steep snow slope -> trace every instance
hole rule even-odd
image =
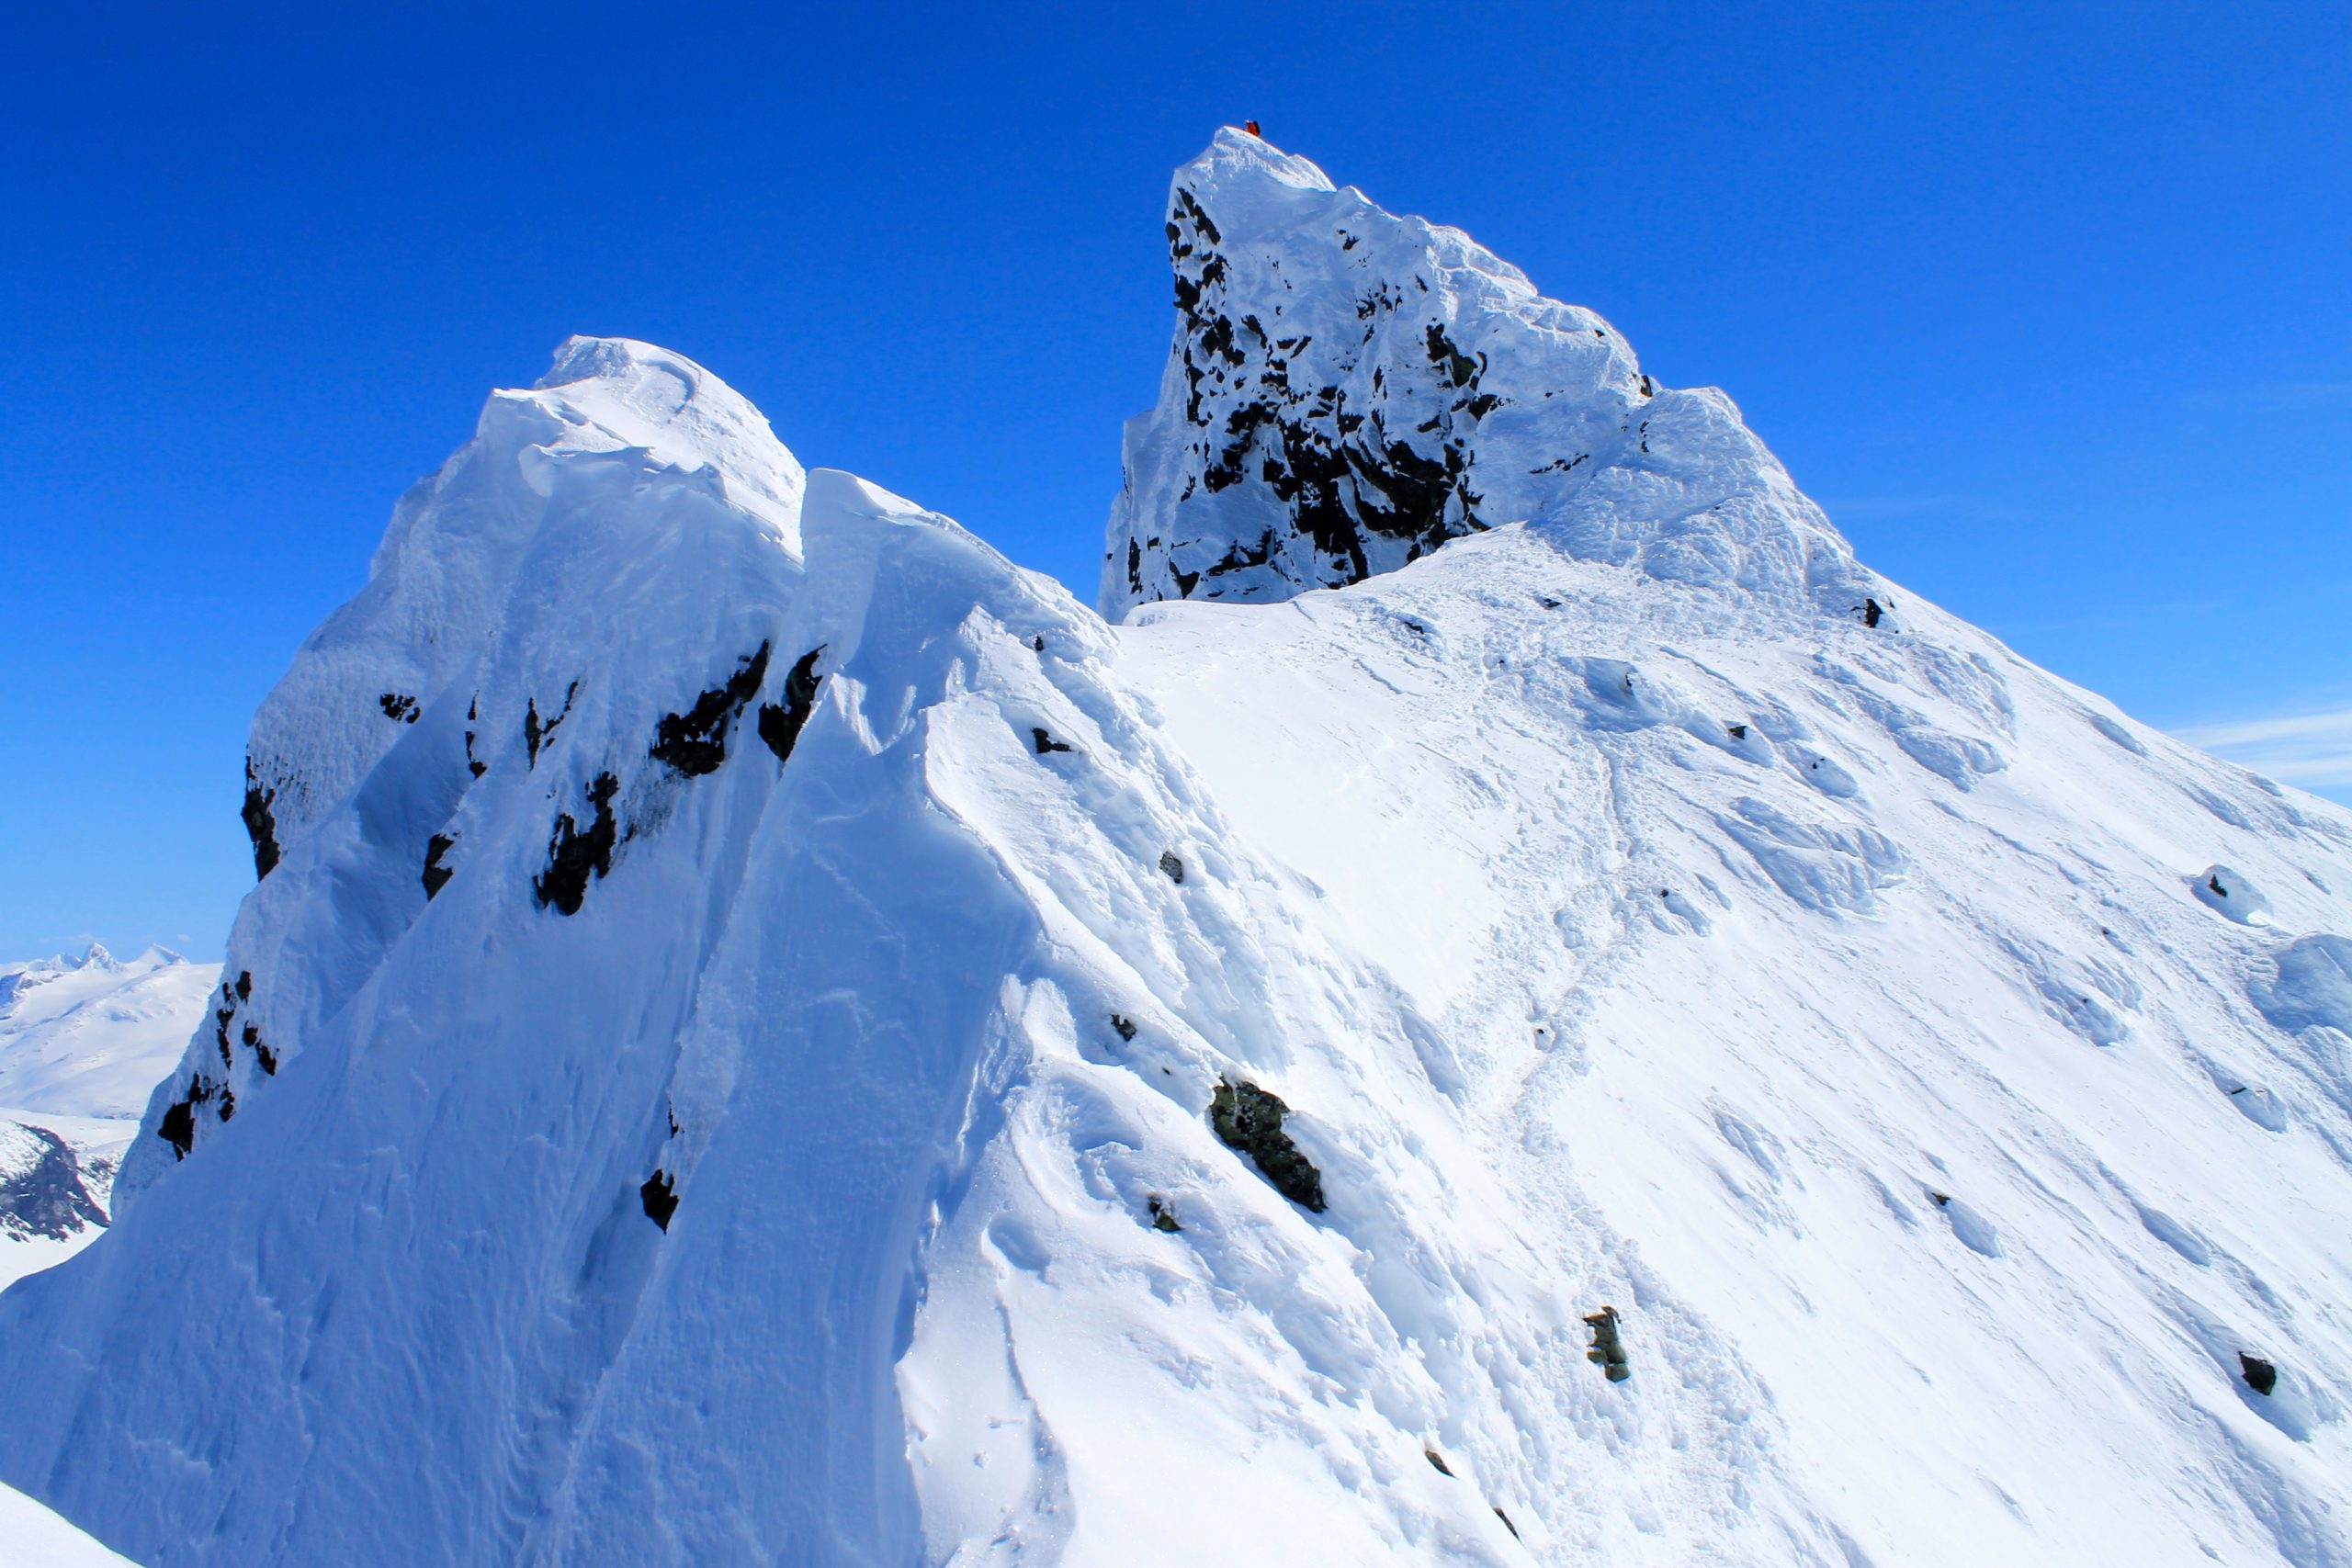
[[[119,1224],[99,1247],[0,1297],[1,1475],[151,1562],[1459,1563],[2345,1563],[2352,1130],[2352,818],[2155,737],[1861,569],[1715,394],[1668,392],[1465,240],[1379,214],[1303,164],[1232,133],[1178,175],[1173,217],[1216,228],[1228,292],[1321,324],[1415,287],[1362,383],[1385,432],[1328,491],[1281,493],[1255,444],[1208,506],[1178,476],[1226,458],[1181,373],[1127,446],[1139,578],[1106,581],[1107,606],[1193,594],[1289,603],[1151,603],[1114,627],[948,522],[841,473],[808,476],[709,373],[643,344],[575,339],[539,390],[494,397],[473,442],[398,513],[369,589],[315,637],[255,724],[266,874],[234,931],[222,1009],[149,1109]],[[1500,402],[1425,433],[1431,324],[1502,397],[1555,404],[1511,435]],[[1459,469],[1409,536],[1378,528],[1425,459]],[[1575,434],[1616,431],[1532,489],[1498,472]],[[1459,444],[1459,459],[1395,455],[1408,434]],[[1172,363],[1215,329],[1189,301]],[[1600,1317],[1631,1376],[1588,1359]],[[1208,578],[1237,541],[1266,560]]]

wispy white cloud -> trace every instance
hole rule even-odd
[[[2352,705],[2331,710],[2188,727],[2177,732],[2180,739],[2270,777],[2307,788],[2352,787]]]

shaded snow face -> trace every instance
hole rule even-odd
[[[243,816],[260,876],[267,877],[286,851],[415,727],[432,719],[431,705],[486,659],[502,615],[518,604],[537,608],[563,557],[569,511],[594,491],[578,482],[584,473],[617,464],[654,485],[700,484],[755,519],[792,555],[804,473],[759,412],[712,373],[675,354],[634,340],[573,337],[532,389],[498,392],[483,408],[474,439],[403,497],[372,563],[368,586],[316,630],[256,714],[249,744]],[[508,749],[523,716],[498,710],[469,737],[482,755]]]
[[[1808,587],[1860,603],[1849,550],[1717,392],[1664,389],[1640,370],[1629,346],[1595,313],[1540,297],[1522,274],[1455,230],[1384,212],[1352,188],[1337,190],[1317,166],[1230,129],[1172,182],[1166,228],[1179,320],[1157,407],[1127,425],[1125,488],[1112,513],[1099,604],[1114,620],[1134,604],[1180,597],[1261,602],[1362,581],[1500,523],[1542,520],[1562,548],[1667,578],[1792,597]]]
[[[123,1170],[124,1202],[231,1120],[305,1046],[314,1022],[346,1002],[404,926],[406,899],[435,894],[492,847],[469,824],[476,801],[536,820],[525,886],[571,913],[620,852],[625,816],[665,812],[668,783],[715,765],[743,724],[743,674],[798,589],[803,470],[760,414],[715,375],[681,356],[631,339],[571,338],[534,388],[491,396],[467,445],[400,502],[363,590],[312,634],[254,717],[245,814],[262,881],[232,935],[230,963],[180,1066],[154,1092]],[[329,929],[334,951],[312,954],[302,942]],[[375,885],[397,874],[399,899]]]

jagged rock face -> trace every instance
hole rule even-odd
[[[93,1226],[104,1227],[108,1222],[106,1211],[85,1183],[79,1161],[73,1148],[53,1131],[10,1122],[0,1122],[0,1237],[66,1240]]]
[[[1642,372],[1624,340],[1592,311],[1540,297],[1523,275],[1454,230],[1386,213],[1309,164],[1228,129],[1173,181],[1166,225],[1179,321],[1157,407],[1127,426],[1125,488],[1113,511],[1100,601],[1106,615],[1162,599],[1273,600],[1392,570],[1462,536],[1531,518],[1549,523],[1566,549],[1670,577],[1785,593],[1813,582],[1836,599],[1854,573],[1849,550],[1715,390],[1668,391]]]

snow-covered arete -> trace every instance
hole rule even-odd
[[[1136,580],[1105,579],[1113,626],[944,519],[842,473],[799,470],[716,377],[645,344],[575,339],[541,390],[494,397],[475,440],[399,513],[370,587],[313,639],[255,726],[276,857],[232,936],[226,998],[149,1111],[117,1227],[96,1247],[0,1296],[0,1474],[139,1559],[176,1563],[1309,1563],[2346,1564],[2352,1279],[2352,817],[2167,740],[1861,569],[1716,395],[1645,386],[1627,350],[1457,236],[1386,216],[1259,141],[1228,133],[1177,178],[1176,213],[1216,224],[1228,311],[1280,296],[1300,320],[1359,320],[1358,249],[1392,288],[1427,254],[1433,297],[1373,318],[1362,430],[1455,441],[1478,526],[1369,527],[1382,443],[1329,509],[1301,512],[1263,474],[1283,415],[1254,423],[1238,480],[1186,501],[1182,477],[1217,461],[1181,374],[1131,434],[1112,564],[1140,536]],[[1514,434],[1400,370],[1434,324],[1497,399],[1556,395]],[[1590,457],[1537,484],[1498,475],[1584,431]]]

